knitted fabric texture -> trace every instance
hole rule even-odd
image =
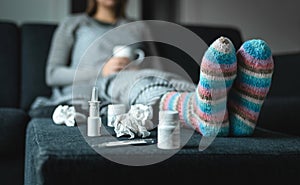
[[[227,93],[231,87],[236,76],[237,65],[236,62],[236,52],[232,43],[228,38],[220,37],[212,43],[205,53],[202,59],[200,75],[200,80],[197,87],[194,92],[169,92],[164,95],[161,100],[160,105],[160,110],[169,110],[178,111],[180,120],[183,126],[195,129],[204,136],[227,136],[229,133],[229,127],[228,114],[226,106],[227,102]]]
[[[231,134],[235,136],[248,136],[252,135],[256,125],[262,105],[271,85],[271,81],[273,72],[274,64],[271,51],[269,47],[265,41],[258,39],[254,39],[245,42],[240,48],[237,52],[238,63],[238,67],[237,78],[230,93],[228,101],[228,106],[230,117],[231,130]]]

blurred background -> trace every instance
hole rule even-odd
[[[268,42],[275,54],[294,52],[300,50],[300,16],[299,12],[300,0],[284,0],[279,1],[269,0],[129,0],[127,8],[127,16],[137,20],[154,19],[163,20],[183,24],[191,24],[196,25],[200,24],[221,26],[220,25],[237,27],[240,30],[244,40],[255,38],[262,38]],[[0,19],[13,21],[19,24],[34,22],[57,23],[70,14],[81,12],[85,9],[85,0],[0,0]]]

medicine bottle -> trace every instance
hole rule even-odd
[[[126,108],[125,104],[110,104],[109,106],[108,104],[107,117],[107,126],[112,127],[114,127],[114,124],[113,126],[115,119],[115,117],[118,115],[126,113]]]
[[[180,148],[180,128],[178,112],[176,111],[160,111],[159,114],[159,121],[157,133],[157,147],[161,149],[176,149]]]

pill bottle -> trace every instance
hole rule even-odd
[[[159,121],[157,133],[157,147],[161,149],[176,149],[180,148],[180,128],[178,112],[176,111],[160,111],[159,114]]]
[[[115,127],[114,126],[115,117],[118,115],[127,113],[126,112],[126,108],[125,104],[110,104],[109,106],[108,104],[107,117],[107,126],[111,127]]]

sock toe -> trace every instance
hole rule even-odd
[[[254,39],[247,41],[243,44],[242,49],[248,54],[254,58],[261,60],[265,60],[269,58],[271,55],[271,50],[267,43],[265,41],[258,39]]]
[[[237,77],[235,81],[232,89],[229,96],[229,116],[230,122],[231,134],[235,136],[249,136],[253,134],[260,111],[262,105],[271,85],[271,81],[272,77],[274,64],[273,62],[271,49],[270,48],[265,41],[258,39],[254,39],[245,42],[240,48],[237,52],[238,64],[238,68]]]
[[[194,111],[198,112],[197,115],[199,115],[199,129],[201,133],[205,136],[227,136],[229,132],[229,126],[226,102],[227,102],[227,93],[231,87],[236,76],[237,65],[236,52],[234,47],[232,43],[228,38],[224,37],[220,37],[212,43],[208,49],[205,53],[201,63],[200,80],[198,86],[197,96],[196,102],[197,106],[194,106]]]

